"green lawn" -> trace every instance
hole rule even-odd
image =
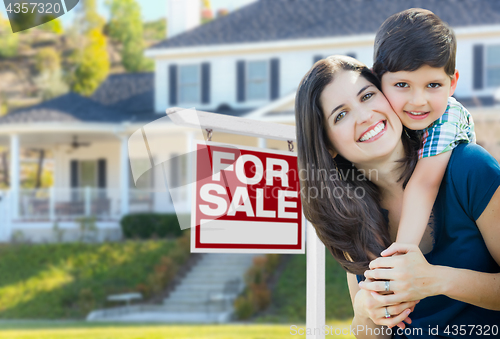
[[[84,322],[14,321],[1,321],[0,326],[0,338],[11,339],[164,339],[168,338],[183,339],[276,339],[301,337],[305,338],[306,334],[300,335],[300,329],[305,332],[305,324],[298,324],[292,329],[290,324],[242,324],[220,325],[159,325],[143,324],[133,325],[89,323]],[[350,322],[351,321],[337,322],[329,324],[335,329],[348,329]],[[332,335],[337,339],[354,339],[354,336],[342,335]]]
[[[277,322],[296,323],[305,322],[306,310],[306,255],[293,255],[279,278],[277,283],[272,293],[272,309],[263,315],[257,317],[256,322]],[[352,306],[347,284],[346,273],[341,267],[333,258],[331,254],[327,251],[325,263],[325,308],[327,321],[331,321],[352,319],[353,315]]]
[[[0,245],[0,318],[7,319],[67,319],[84,318],[90,310],[106,306],[106,295],[131,291],[136,291],[139,285],[144,283],[161,259],[176,250],[176,243],[172,240],[152,240],[148,241],[128,241],[117,243],[89,244],[85,243],[25,245]]]

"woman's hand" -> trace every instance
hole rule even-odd
[[[437,290],[435,285],[436,275],[432,265],[429,264],[419,249],[416,245],[393,243],[390,247],[381,253],[385,257],[380,257],[372,261],[369,266],[370,270],[365,272],[365,277],[370,280],[360,286],[363,290],[374,291],[374,297],[381,303],[388,305],[392,305],[404,302],[420,300],[429,296],[436,295]],[[394,293],[386,296],[375,292],[382,292],[386,290],[386,281],[389,281],[388,288]]]
[[[405,322],[411,325],[411,320],[408,316],[413,310],[418,301],[406,302],[393,305],[386,305],[382,303],[376,298],[374,296],[375,292],[372,292],[362,289],[356,293],[354,308],[355,307],[355,313],[371,319],[374,324],[386,326],[390,328],[397,326],[403,329],[406,327]],[[391,317],[386,318],[386,308]],[[359,286],[363,285],[362,281]]]

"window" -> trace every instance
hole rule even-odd
[[[179,66],[179,103],[200,103],[200,67],[197,65],[185,65],[183,66]]]
[[[486,87],[500,87],[500,45],[495,45],[493,46],[488,46],[486,49],[486,61],[485,59],[486,65]]]
[[[267,61],[254,61],[252,62],[248,62],[247,67],[247,100],[267,100],[269,97],[269,65]]]
[[[98,180],[97,179],[97,161],[93,160],[89,160],[91,161],[80,161],[80,172],[79,170],[80,175],[79,186],[82,187],[97,187]]]

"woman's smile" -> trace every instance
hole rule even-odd
[[[366,130],[358,140],[358,142],[372,142],[376,140],[382,136],[385,133],[386,129],[386,125],[387,121],[385,120],[381,120]]]
[[[401,137],[402,127],[398,118],[382,92],[375,86],[358,73],[351,71],[340,71],[332,82],[325,87],[321,95],[320,100],[324,115],[326,132],[335,151],[341,154],[348,160],[356,164],[367,163],[379,158],[388,156],[394,152]]]

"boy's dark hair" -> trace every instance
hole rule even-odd
[[[395,14],[388,18],[381,26],[376,34],[374,48],[374,60],[373,71],[380,79],[385,72],[414,71],[424,65],[437,68],[444,67],[445,73],[452,77],[455,71],[456,48],[457,44],[455,35],[452,29],[436,15],[427,9],[413,8]]]

